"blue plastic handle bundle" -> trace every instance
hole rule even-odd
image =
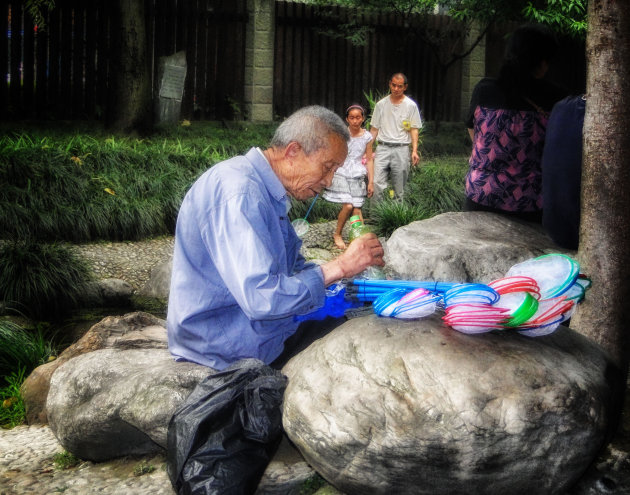
[[[428,281],[390,280],[355,279],[346,281],[346,296],[352,300],[370,302],[375,300],[381,295],[394,289],[401,289],[407,292],[421,288],[434,293],[443,294],[457,284],[455,283]]]
[[[325,305],[318,310],[308,314],[295,317],[296,321],[321,320],[329,316],[338,317],[344,316],[348,310],[372,303],[372,310],[379,316],[410,319],[419,318],[430,315],[437,309],[444,309],[443,321],[454,329],[464,333],[479,333],[495,330],[515,330],[527,336],[541,336],[553,332],[559,324],[571,317],[576,304],[583,300],[585,291],[590,287],[591,281],[579,273],[579,264],[567,256],[559,254],[549,254],[528,260],[513,266],[506,276],[486,284],[476,283],[457,283],[429,281],[365,279],[345,280],[328,288]]]

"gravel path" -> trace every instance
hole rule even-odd
[[[154,266],[168,260],[172,255],[174,244],[174,237],[161,237],[143,241],[135,242],[128,241],[119,243],[109,242],[102,242],[72,246],[74,250],[88,262],[96,277],[100,279],[109,278],[115,278],[124,280],[130,284],[136,289],[141,289],[149,279],[151,270]]]

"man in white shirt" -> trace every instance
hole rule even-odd
[[[397,73],[391,76],[389,83],[390,94],[376,103],[371,121],[370,131],[375,142],[378,136],[378,143],[374,160],[374,198],[380,201],[383,192],[387,187],[390,176],[396,199],[402,200],[406,183],[408,178],[410,167],[418,164],[420,160],[418,148],[419,129],[423,126],[417,103],[404,94],[408,85],[407,77],[401,73]],[[411,155],[408,149],[411,143]]]

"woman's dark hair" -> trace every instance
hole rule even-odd
[[[499,80],[509,87],[514,87],[531,80],[532,74],[540,65],[542,61],[551,62],[557,53],[559,45],[553,31],[545,26],[534,24],[527,24],[516,29],[509,38],[505,53],[503,64],[500,71]]]

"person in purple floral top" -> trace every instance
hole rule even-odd
[[[466,181],[466,209],[496,212],[517,216],[528,221],[540,222],[542,217],[542,173],[541,164],[548,114],[555,103],[566,96],[566,92],[544,79],[558,46],[553,33],[546,28],[536,25],[520,26],[512,35],[506,49],[506,55],[498,78],[484,78],[477,84],[472,95],[469,114],[466,122],[473,144]]]

